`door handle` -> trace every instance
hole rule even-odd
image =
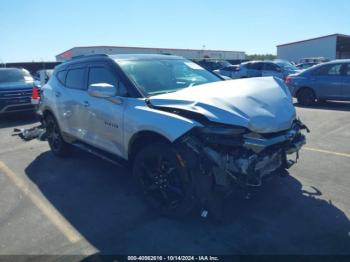
[[[61,92],[57,91],[55,91],[55,95],[56,97],[60,97],[61,96]]]
[[[90,105],[88,101],[84,101],[83,104],[84,107],[89,107]]]

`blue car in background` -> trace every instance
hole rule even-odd
[[[36,108],[31,103],[31,99],[32,91],[34,84],[33,78],[28,71],[24,69],[12,68],[0,68],[0,114],[25,111],[32,111]]]
[[[295,65],[288,61],[279,59],[276,59],[272,61],[281,68],[284,80],[288,75],[289,75],[298,73],[302,71],[302,69],[297,68]]]
[[[291,75],[286,78],[286,82],[293,97],[296,97],[298,101],[301,105],[311,105],[317,101],[334,100],[339,100],[346,101],[350,100],[350,60],[336,60],[325,63],[314,66],[299,73]]]

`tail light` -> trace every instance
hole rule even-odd
[[[292,81],[292,77],[291,76],[287,76],[285,80],[286,85],[287,84],[291,82]]]
[[[37,86],[34,86],[32,90],[32,92],[31,103],[35,105],[39,103],[40,98],[40,94],[39,89]]]

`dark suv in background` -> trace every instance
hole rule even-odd
[[[193,62],[197,63],[197,64],[206,69],[209,71],[214,72],[212,71],[217,70],[225,67],[232,66],[232,64],[225,60],[215,60],[209,59],[211,60],[204,59],[206,60],[193,60]]]
[[[15,112],[26,111],[33,111],[34,107],[31,103],[31,99],[32,91],[34,84],[33,78],[28,71],[24,69],[12,68],[0,68],[0,114]]]

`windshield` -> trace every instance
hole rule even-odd
[[[289,70],[298,70],[298,68],[293,64],[287,61],[279,60],[275,60],[274,62],[283,68]]]
[[[25,70],[19,69],[1,69],[0,72],[0,83],[22,82],[32,82],[33,80],[33,79],[29,72]]]
[[[218,81],[222,81],[222,79],[199,66],[197,64],[187,60],[181,59],[160,59],[156,60],[132,60],[116,61],[129,78],[140,89],[148,96],[166,93],[173,92],[189,87]]]

